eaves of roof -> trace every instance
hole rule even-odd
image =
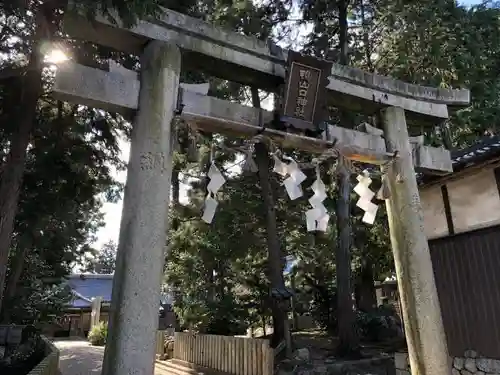
[[[420,186],[425,186],[431,184],[439,183],[440,180],[448,179],[458,172],[460,172],[472,167],[488,163],[488,161],[496,159],[500,157],[500,136],[496,135],[484,137],[472,146],[459,150],[452,151],[451,156],[453,167],[453,172],[443,176],[419,176],[418,178]]]

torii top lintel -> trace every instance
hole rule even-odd
[[[84,16],[73,10],[68,11],[65,17],[64,30],[71,36],[100,44],[125,52],[140,53],[149,40],[159,40],[175,42],[183,51],[183,64],[200,69],[221,78],[252,85],[273,91],[283,81],[288,52],[269,42],[263,41],[234,32],[223,30],[203,21],[165,8],[159,18],[142,20],[128,30],[116,16],[116,25],[103,16],[98,16],[95,22],[89,22]],[[451,109],[466,106],[470,103],[470,91],[464,89],[456,90],[427,87],[408,83],[334,63],[327,87],[337,106],[342,106],[371,115],[384,106],[398,106],[406,110],[410,120],[427,123],[435,123],[448,117],[448,105]]]

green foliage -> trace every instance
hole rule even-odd
[[[45,284],[42,279],[43,271],[49,268],[45,265],[36,273],[30,276],[24,275],[16,289],[15,295],[8,300],[6,306],[10,318],[9,321],[14,324],[29,324],[50,323],[63,314],[64,309],[71,300],[72,296],[71,291],[66,287],[59,284]],[[28,270],[33,268],[35,261],[35,257],[28,258]]]
[[[115,271],[116,260],[117,246],[114,241],[110,240],[102,246],[100,250],[87,255],[87,259],[84,260],[85,266],[84,264],[83,270],[86,272],[101,274],[111,274]]]
[[[108,324],[104,322],[99,322],[99,324],[98,324],[91,328],[91,329],[88,334],[88,341],[92,344],[90,345],[99,346],[103,346],[107,343],[106,342],[108,331]]]
[[[23,165],[13,166],[7,155],[13,143],[19,140],[19,120],[26,112],[35,111],[30,129],[22,184],[19,190],[19,200],[13,194],[9,199],[14,202],[2,202],[6,207],[17,208],[10,247],[0,249],[3,255],[8,250],[8,281],[2,311],[3,320],[20,322],[49,320],[60,312],[67,299],[66,292],[55,287],[71,270],[73,266],[89,252],[97,230],[103,225],[101,209],[103,202],[116,200],[120,195],[122,187],[111,175],[112,169],[124,169],[117,141],[119,134],[127,131],[128,125],[118,116],[53,100],[48,94],[53,76],[50,70],[42,69],[41,82],[35,82],[32,75],[25,75],[26,61],[35,43],[41,42],[43,53],[54,47],[34,38],[35,16],[41,8],[39,2],[26,1],[0,5],[0,50],[4,52],[0,61],[0,181],[10,181],[4,172],[13,168],[22,169]],[[60,15],[57,1],[43,6],[45,20],[51,25],[57,25]],[[27,108],[22,100],[41,83],[42,93],[34,108]],[[99,51],[88,45],[85,53],[84,44],[68,41],[68,47],[97,59]],[[47,32],[58,34],[51,28]]]
[[[498,4],[488,3],[468,8],[452,0],[414,2],[410,5],[388,1],[384,11],[384,18],[377,22],[383,22],[382,42],[377,52],[381,56],[377,62],[377,68],[381,73],[388,74],[412,82],[441,87],[468,87],[471,91],[472,102],[470,107],[460,111],[452,116],[448,125],[451,131],[451,135],[454,146],[459,147],[472,143],[486,132],[494,132],[499,121],[498,112],[499,85],[497,56],[499,52],[498,41],[500,37],[499,19],[500,11]],[[436,138],[427,131],[428,139]]]
[[[5,355],[0,361],[0,372],[4,375],[23,375],[27,374],[37,365],[42,361],[45,356],[46,348],[44,343],[40,335],[33,326],[28,326],[23,329],[23,338],[21,344],[15,347],[7,347]]]
[[[89,111],[73,112],[74,108],[67,107],[54,111],[57,107],[43,106],[39,113],[39,123],[33,137],[33,147],[29,150],[26,168],[14,230],[16,237],[11,254],[9,266],[9,281],[4,310],[4,318],[8,309],[19,309],[34,318],[32,311],[37,311],[46,316],[54,313],[50,308],[45,314],[26,305],[18,305],[22,301],[30,303],[38,298],[21,297],[33,293],[38,294],[52,286],[43,280],[51,279],[53,284],[69,273],[72,266],[89,252],[96,232],[103,224],[100,210],[105,199],[113,200],[120,194],[121,186],[110,176],[110,166],[121,167],[115,135],[110,132],[107,138],[101,124],[101,130],[96,129],[95,112]],[[15,319],[24,318],[26,314],[22,314]]]
[[[337,298],[336,289],[331,283],[322,283],[316,286],[312,293],[312,297],[309,310],[313,318],[317,322],[318,326],[334,335],[337,329]]]

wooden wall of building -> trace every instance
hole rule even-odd
[[[500,359],[500,225],[488,228],[430,241],[431,254],[436,282],[448,344],[450,355],[456,357],[462,357],[467,350],[474,350],[481,356],[488,358]]]
[[[480,356],[493,359],[500,359],[500,179],[500,169],[494,169],[490,167],[463,174],[442,184],[421,189],[421,198],[424,215],[426,233],[428,237],[435,277],[448,344],[449,352],[452,357],[463,357],[466,351],[473,350]]]
[[[500,199],[498,183],[500,171],[492,169],[484,169],[457,179],[452,180],[441,186],[424,187],[420,192],[424,216],[426,233],[429,239],[434,239],[500,224]]]

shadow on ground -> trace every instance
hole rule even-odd
[[[95,375],[101,373],[104,351],[104,347],[98,347],[90,346],[88,342],[81,340],[62,340],[58,341],[55,341],[55,345],[60,349],[60,369],[62,375],[79,375],[90,374]]]

